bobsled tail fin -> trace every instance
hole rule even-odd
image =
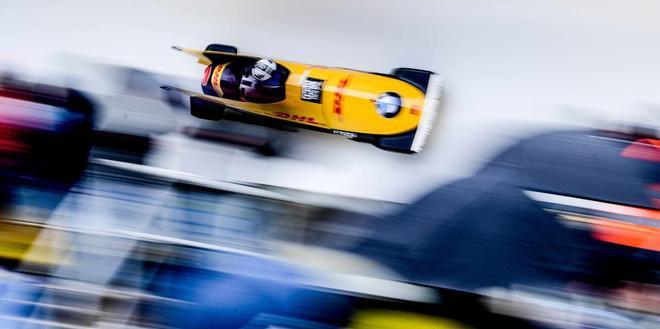
[[[176,46],[172,46],[172,49],[185,53],[198,58],[198,63],[205,65],[226,63],[232,61],[255,61],[260,59],[259,57],[241,54],[239,55],[235,47],[217,44],[213,44],[208,46],[206,50],[197,50]]]
[[[206,56],[205,56],[203,51],[186,48],[178,46],[172,46],[172,49],[188,54],[197,58],[198,58],[198,63],[205,65],[209,65],[213,62]]]
[[[160,88],[166,91],[171,92],[177,92],[185,94],[189,96],[195,96],[202,95],[202,94],[184,89],[168,85],[162,85]]]

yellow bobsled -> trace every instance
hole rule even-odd
[[[207,65],[201,82],[202,94],[169,86],[162,86],[167,90],[179,91],[189,95],[192,115],[203,119],[220,120],[226,108],[257,116],[256,121],[265,119],[341,135],[354,140],[372,143],[382,149],[406,153],[416,153],[421,151],[432,128],[440,106],[441,80],[439,76],[429,71],[406,68],[394,69],[391,74],[384,74],[274,60],[276,67],[269,81],[261,82],[251,78],[250,69],[262,58],[239,54],[235,47],[225,45],[213,44],[201,51],[178,47],[173,48],[197,57],[199,63]]]

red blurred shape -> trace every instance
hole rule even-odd
[[[640,139],[633,143],[627,147],[621,152],[621,156],[631,158],[643,160],[656,162],[660,162],[660,140],[652,139]]]

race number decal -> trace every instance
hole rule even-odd
[[[311,102],[317,103],[321,103],[322,91],[325,81],[323,80],[307,77],[302,83],[302,87],[301,100]]]

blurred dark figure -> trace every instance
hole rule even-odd
[[[660,182],[660,158],[657,145],[638,136],[596,131],[570,131],[544,134],[521,141],[499,155],[474,176],[451,183],[430,193],[401,212],[384,220],[375,221],[373,239],[360,245],[356,252],[388,265],[403,275],[407,280],[437,287],[477,292],[482,288],[518,285],[562,289],[577,281],[596,287],[613,288],[628,280],[658,284],[657,215],[657,192],[653,191],[653,184]],[[610,243],[613,239],[602,239],[598,231],[611,222],[618,226],[641,225],[651,233],[632,243]],[[632,145],[643,155],[630,156]]]
[[[54,208],[62,196],[81,175],[87,164],[87,158],[91,147],[94,118],[94,106],[90,100],[75,90],[54,86],[25,82],[6,76],[0,79],[0,193],[2,193],[2,204],[6,206],[10,202],[17,188],[26,187],[39,191],[43,190],[53,192],[52,194],[34,201],[45,207]]]

